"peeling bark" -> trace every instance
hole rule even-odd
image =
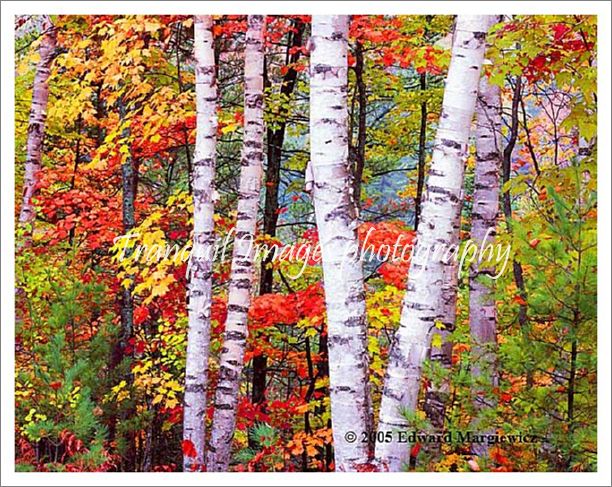
[[[347,49],[348,17],[315,15],[312,20],[311,57],[311,91],[310,124],[313,195],[317,226],[321,243],[326,307],[327,313],[331,410],[336,471],[354,471],[356,465],[369,461],[369,448],[367,443],[346,441],[346,435],[350,430],[360,436],[363,432],[369,433],[371,414],[369,400],[367,342],[367,329],[363,277],[351,197],[351,180],[348,162]]]
[[[379,432],[406,430],[409,424],[403,412],[416,412],[423,362],[430,346],[432,334],[438,322],[450,329],[454,326],[456,287],[449,277],[449,262],[441,252],[433,253],[436,246],[450,247],[458,241],[464,170],[469,135],[478,89],[478,84],[485,48],[486,33],[490,24],[490,16],[458,16],[438,131],[418,229],[416,246],[402,309],[400,324],[392,343],[380,410]],[[409,445],[398,442],[398,435],[394,433],[393,442],[376,444],[376,459],[385,470],[399,471],[409,460]],[[432,254],[426,259],[427,250]]]
[[[201,470],[204,464],[205,450],[205,423],[207,378],[210,332],[212,285],[212,250],[215,241],[214,224],[214,204],[213,200],[216,153],[217,113],[217,91],[212,28],[213,24],[212,16],[195,16],[194,29],[194,47],[196,63],[196,109],[197,127],[192,179],[194,207],[194,228],[193,245],[189,265],[188,308],[188,328],[185,383],[183,431],[183,441],[191,441],[197,454],[193,457],[183,455],[183,466],[185,471]]]
[[[232,440],[235,427],[240,377],[244,363],[244,353],[248,332],[247,323],[253,277],[254,242],[257,223],[257,214],[262,174],[264,125],[263,120],[263,107],[264,29],[265,17],[261,15],[249,15],[245,55],[244,133],[236,229],[236,237],[234,243],[228,299],[228,311],[220,359],[220,368],[216,394],[210,445],[207,460],[207,471],[226,471],[229,465]]]

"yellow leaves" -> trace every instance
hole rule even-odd
[[[440,334],[436,333],[432,336],[431,344],[432,348],[440,348],[443,344],[442,336]]]
[[[126,388],[127,384],[125,380],[121,380],[119,384],[118,384],[112,388],[110,393],[105,397],[104,402],[109,402],[114,396],[116,401],[118,404],[129,397],[129,392]]]
[[[180,392],[184,389],[183,388],[176,380],[172,380],[166,383],[166,387],[171,390],[178,392]]]
[[[417,194],[417,186],[414,182],[410,182],[405,188],[397,192],[397,195],[401,198],[416,198]]]
[[[224,134],[230,133],[235,131],[238,129],[239,125],[235,123],[229,123],[221,128],[221,133]]]
[[[152,363],[151,361],[142,361],[138,363],[133,367],[132,368],[132,373],[136,375],[137,374],[143,374],[149,370],[151,369]]]
[[[166,243],[165,238],[165,234],[160,228],[155,230],[142,234],[141,241],[143,245],[149,248],[153,247],[153,245],[158,245],[162,246]],[[161,213],[158,211],[151,216],[150,221],[154,223],[161,218]]]
[[[161,25],[156,19],[155,17],[147,17],[145,21],[144,22],[144,28],[145,32],[154,32],[160,29]]]
[[[329,387],[329,378],[330,377],[326,376],[321,378],[316,379],[315,384],[315,389],[321,389]]]
[[[193,201],[193,197],[186,191],[182,190],[178,190],[168,198],[167,203],[167,207],[174,207],[180,209],[192,209]],[[215,221],[219,218],[219,214],[215,214],[213,218],[218,218]]]
[[[175,408],[178,404],[178,400],[176,396],[176,392],[182,392],[183,388],[176,380],[170,380],[166,382],[159,385],[156,390],[156,393],[152,401],[152,405],[156,405],[164,401],[164,406],[167,408]]]
[[[381,329],[390,326],[395,326],[399,323],[401,303],[404,291],[399,289],[394,286],[387,285],[381,290],[367,296],[367,305],[368,321],[371,327],[377,329]]]
[[[143,118],[148,120],[152,117],[154,113],[151,107],[148,104],[143,107],[142,116]]]
[[[121,380],[120,383],[112,388],[111,391],[116,394],[117,393],[124,388],[127,384],[125,380]]]
[[[31,408],[29,411],[28,415],[26,416],[25,420],[27,423],[31,422],[33,418],[35,413],[36,413],[36,409],[35,408]]]
[[[169,284],[175,281],[173,275],[168,275],[163,278],[156,283],[151,289],[151,293],[143,302],[144,306],[148,304],[152,301],[154,297],[163,296],[167,292],[169,288]]]
[[[84,49],[88,47],[91,43],[91,40],[86,38],[80,41],[76,44],[76,47],[80,49]]]
[[[316,328],[312,327],[306,329],[305,334],[306,337],[313,338],[316,336],[317,336],[318,332]]]

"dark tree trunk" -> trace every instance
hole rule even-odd
[[[279,115],[280,121],[272,128],[267,128],[267,164],[265,172],[266,187],[263,216],[263,230],[264,234],[275,237],[278,218],[278,196],[283,143],[285,135],[286,123],[283,117],[286,113],[286,109],[281,109]],[[252,365],[253,369],[252,388],[252,400],[256,405],[265,401],[266,376],[267,372],[267,358],[264,354],[253,358]],[[271,256],[262,262],[259,290],[260,295],[272,292],[273,284],[273,270],[269,267]],[[291,67],[283,77],[280,92],[288,98],[294,91],[298,72]],[[305,25],[302,21],[296,19],[294,32],[288,48],[302,46]],[[296,63],[300,56],[300,50],[289,56],[289,64]],[[265,87],[270,86],[266,68],[264,72]]]
[[[522,79],[519,75],[516,79],[514,88],[511,112],[510,132],[507,144],[503,152],[502,177],[502,187],[510,180],[511,172],[512,154],[517,140],[519,125],[519,116],[518,111],[521,98],[522,84]],[[519,311],[518,320],[525,339],[527,320],[527,294],[524,279],[522,265],[514,259],[512,265],[515,283],[522,301],[519,306]],[[509,191],[504,191],[502,198],[502,206],[508,231],[512,233],[512,213],[511,196]],[[527,384],[531,387],[533,380],[532,375],[528,369],[527,376]]]
[[[364,79],[364,67],[363,44],[357,40],[355,47],[355,67],[354,69],[356,77],[357,97],[359,110],[358,113],[358,123],[357,144],[354,149],[355,159],[355,164],[353,172],[353,197],[356,208],[360,209],[362,180],[365,163],[366,133],[367,89]]]
[[[133,315],[134,305],[132,293],[134,288],[134,282],[129,276],[130,284],[122,289],[119,298],[121,322],[118,339],[113,348],[111,362],[111,373],[114,373],[117,368],[128,354],[128,347],[129,341],[133,334]],[[128,235],[135,225],[135,202],[138,180],[138,163],[133,158],[129,150],[125,162],[121,165],[122,177],[122,215],[123,233]],[[122,436],[127,448],[122,459],[122,469],[126,471],[134,470],[136,465],[133,433],[124,432]],[[127,110],[124,99],[119,100],[120,121],[124,121],[127,117]],[[132,377],[129,371],[120,369],[119,373],[121,378],[131,385]],[[117,417],[112,417],[111,421],[110,434],[111,439],[115,437]],[[122,132],[121,137],[129,147],[130,128],[125,128]],[[122,411],[119,415],[121,420],[131,416],[134,411]],[[126,258],[131,255],[133,249],[126,249]]]
[[[421,115],[419,137],[418,162],[417,171],[417,190],[415,200],[415,210],[414,229],[417,230],[420,219],[421,211],[421,206],[425,177],[426,142],[427,120],[427,101],[421,101]],[[427,88],[427,76],[425,72],[420,75],[420,89],[423,93]]]

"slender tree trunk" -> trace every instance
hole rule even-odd
[[[121,166],[122,176],[122,214],[123,230],[124,234],[129,234],[135,225],[135,203],[137,187],[137,175],[134,162],[129,149],[125,159]],[[130,275],[130,285],[122,287],[121,320],[121,335],[119,344],[122,355],[133,332],[133,299],[134,281]],[[127,121],[127,111],[126,102],[120,98],[120,118],[122,122]],[[129,144],[130,129],[127,127],[123,129],[121,137],[129,148]],[[126,258],[132,254],[132,249],[126,249]]]
[[[361,41],[357,41],[355,47],[355,68],[354,68],[356,79],[358,106],[358,123],[357,144],[355,148],[355,165],[353,173],[353,197],[355,206],[357,210],[361,207],[361,192],[363,172],[365,165],[366,131],[367,127],[366,123],[367,105],[367,90],[364,78],[364,72],[365,64],[363,52],[363,45]]]
[[[189,193],[192,194],[192,183],[191,179],[192,173],[192,159],[189,144],[189,129],[184,125],[182,130],[183,140],[183,144],[186,158],[186,162],[188,173],[188,179]],[[180,50],[182,27],[182,23],[177,23],[176,44],[176,59],[177,77],[178,93],[183,94],[183,86],[181,66]]]
[[[56,46],[56,30],[48,16],[44,16],[42,27],[45,31],[40,40],[39,53],[40,59],[37,65],[33,86],[31,108],[29,116],[22,203],[18,222],[23,225],[33,222],[35,215],[32,199],[35,194],[41,166],[42,149],[44,136],[47,111],[49,88],[48,82],[50,74],[52,62],[55,56]],[[32,234],[29,228],[27,234]]]
[[[510,181],[512,158],[513,151],[517,141],[519,125],[519,118],[518,112],[521,98],[522,88],[522,78],[518,75],[515,80],[511,111],[510,130],[508,140],[503,152],[502,175],[502,186]],[[523,269],[521,263],[513,259],[512,267],[515,283],[522,301],[519,305],[519,310],[518,319],[525,343],[528,344],[528,334],[527,295],[523,273]],[[513,212],[510,191],[505,191],[502,196],[502,207],[508,232],[512,233]],[[529,387],[533,384],[533,374],[531,370],[532,364],[527,363],[526,381]],[[527,346],[526,351],[530,350]]]
[[[134,305],[133,295],[134,285],[134,276],[130,274],[126,278],[130,281],[126,286],[122,286],[119,298],[120,314],[120,328],[118,338],[112,349],[110,364],[110,370],[117,375],[114,380],[125,380],[128,384],[132,384],[133,378],[128,367],[120,366],[123,360],[132,358],[128,351],[129,342],[133,335],[134,323],[133,319]],[[134,159],[129,148],[126,157],[121,166],[122,194],[122,223],[124,235],[130,234],[135,225],[135,203],[138,185],[138,161]],[[134,439],[134,433],[128,429],[120,432],[126,446],[122,459],[122,469],[127,471],[136,470]],[[132,408],[121,408],[117,416],[114,412],[110,420],[110,439],[114,439],[117,434],[117,421],[123,422],[135,412]],[[118,99],[119,118],[122,123],[128,120],[128,110],[126,101],[123,96]],[[125,127],[121,133],[122,142],[125,146],[130,147],[130,127]],[[125,258],[129,258],[133,252],[133,248],[126,248]]]
[[[193,166],[194,232],[193,243],[188,274],[189,279],[188,296],[188,342],[187,346],[184,405],[183,438],[184,444],[190,441],[195,451],[195,456],[183,455],[183,465],[185,471],[202,469],[205,458],[205,442],[206,398],[210,329],[212,286],[212,252],[215,241],[214,224],[214,203],[213,199],[216,152],[217,114],[217,91],[212,30],[213,24],[212,16],[195,16],[195,31],[194,47],[196,63],[196,115],[197,119],[196,142]]]
[[[286,125],[286,109],[281,107],[278,114],[280,119],[275,126],[267,129],[267,162],[265,174],[266,185],[263,218],[263,230],[264,234],[275,237],[278,218],[278,195],[282,154]],[[294,25],[295,29],[288,47],[289,68],[281,80],[280,93],[286,97],[290,97],[294,90],[298,73],[292,65],[299,60],[300,54],[299,50],[289,54],[291,48],[302,46],[305,24],[300,20],[296,20]],[[265,397],[267,366],[267,356],[262,354],[253,358],[252,365],[253,370],[252,387],[252,403],[257,404],[264,403]],[[273,270],[270,265],[272,256],[263,260],[261,268],[259,294],[271,293],[273,288]],[[264,78],[268,77],[264,69]]]
[[[476,161],[473,202],[471,238],[478,247],[492,242],[495,236],[499,209],[500,184],[499,178],[502,161],[501,136],[501,98],[500,87],[491,84],[484,75],[480,81],[480,85],[477,106]],[[495,275],[495,267],[474,262],[471,267],[469,278],[470,287],[469,308],[470,331],[474,344],[472,350],[472,374],[476,383],[474,405],[477,413],[495,405],[487,390],[498,385],[498,378],[496,364],[497,318],[495,300],[492,293],[490,277]],[[484,443],[473,443],[472,452],[482,457],[486,456],[489,447]],[[478,428],[477,422],[474,426]]]
[[[426,143],[427,127],[427,101],[421,101],[421,115],[419,135],[418,161],[417,172],[417,190],[415,200],[415,212],[414,227],[415,231],[418,230],[418,226],[420,221],[421,212],[422,198],[425,180]],[[427,88],[427,74],[423,72],[420,76],[420,87],[421,93],[425,92]]]
[[[215,407],[207,465],[207,471],[226,471],[230,462],[231,445],[234,431],[240,378],[243,366],[244,353],[248,331],[247,322],[253,274],[254,241],[257,223],[257,214],[262,173],[264,125],[263,120],[263,86],[264,44],[263,33],[265,17],[260,15],[249,15],[248,20],[248,28],[246,36],[244,114],[244,138],[241,168],[236,236],[233,250],[231,282],[229,286],[228,311],[220,360],[220,369],[215,401]]]
[[[348,17],[316,15],[312,20],[310,133],[311,139],[311,160],[314,179],[313,198],[317,224],[321,245],[328,327],[331,411],[335,453],[336,471],[354,471],[356,465],[369,461],[369,445],[360,441],[350,441],[350,431],[359,437],[364,433],[369,434],[371,412],[369,406],[367,341],[367,325],[365,315],[365,298],[362,267],[359,257],[355,220],[352,215],[351,180],[348,166],[347,49]]]
[[[416,231],[420,222],[422,199],[425,181],[425,170],[427,143],[427,119],[428,111],[427,102],[425,99],[421,101],[421,106],[419,136],[418,161],[417,170],[417,188],[415,200],[415,206],[414,229]],[[427,73],[425,72],[420,74],[419,81],[419,86],[422,96],[427,89]],[[425,17],[428,27],[433,17],[429,15]],[[425,39],[429,39],[428,32],[430,28],[426,27],[424,33]]]
[[[376,456],[382,467],[397,472],[408,462],[409,446],[399,441],[398,430],[405,431],[409,425],[403,411],[416,412],[423,361],[430,346],[432,334],[438,323],[452,329],[454,318],[448,312],[456,298],[456,287],[448,282],[448,268],[452,263],[439,248],[445,250],[458,241],[464,168],[471,123],[474,111],[482,62],[484,55],[486,34],[490,20],[490,16],[458,16],[440,121],[421,216],[415,249],[402,310],[400,325],[392,343],[380,410],[379,432],[392,432],[394,441],[376,443]]]

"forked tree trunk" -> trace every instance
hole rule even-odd
[[[226,471],[229,465],[232,441],[236,419],[236,411],[240,377],[243,367],[244,353],[248,331],[247,322],[253,276],[254,241],[257,222],[257,214],[262,174],[264,126],[263,119],[264,16],[251,14],[248,18],[248,28],[246,36],[244,114],[244,136],[235,241],[234,243],[228,301],[228,311],[225,328],[223,346],[221,352],[219,378],[217,387],[209,453],[207,459],[207,471]]]
[[[500,87],[491,84],[484,75],[480,81],[479,94],[477,104],[476,161],[472,216],[471,239],[479,248],[493,242],[495,236],[499,210],[500,185],[499,180],[502,160],[501,125],[501,98]],[[498,384],[495,349],[496,345],[497,321],[496,309],[492,286],[494,282],[490,277],[496,275],[495,266],[472,262],[469,279],[470,296],[469,300],[470,330],[474,345],[472,349],[472,373],[476,386],[474,392],[474,405],[477,413],[495,405],[490,393],[485,392]],[[472,451],[479,456],[485,456],[488,449],[486,444],[473,443]],[[474,428],[479,431],[479,424],[475,423]]]
[[[367,462],[369,457],[368,444],[361,441],[361,435],[369,432],[371,412],[369,405],[367,342],[367,325],[365,315],[365,299],[362,267],[358,252],[358,243],[351,192],[352,188],[348,163],[347,56],[348,16],[312,16],[310,101],[311,162],[313,178],[313,199],[321,247],[328,329],[329,364],[331,409],[336,471],[355,471],[355,465]],[[351,432],[357,435],[352,442]]]
[[[48,16],[44,16],[42,26],[44,33],[40,41],[39,51],[40,59],[37,65],[32,91],[32,99],[28,125],[25,168],[22,203],[18,222],[23,225],[33,221],[35,214],[32,199],[35,194],[39,177],[38,174],[40,170],[49,92],[49,86],[48,82],[50,74],[52,62],[55,56],[56,46],[56,31]],[[27,233],[31,234],[31,228]]]
[[[456,297],[456,288],[448,279],[448,267],[452,264],[442,251],[434,252],[436,248],[445,250],[458,241],[464,169],[471,123],[473,116],[485,46],[485,39],[490,20],[489,16],[458,16],[442,109],[417,236],[399,327],[392,343],[380,410],[379,432],[392,432],[393,441],[376,443],[376,457],[384,469],[400,471],[409,458],[410,446],[399,441],[398,431],[406,431],[409,426],[406,414],[416,411],[421,379],[422,365],[431,342],[432,333],[438,322],[450,328],[454,325],[454,316],[450,316],[448,309]]]
[[[196,63],[196,115],[197,119],[196,138],[192,177],[194,208],[194,230],[193,243],[188,272],[189,283],[188,290],[188,339],[186,357],[183,433],[184,452],[193,453],[188,446],[190,441],[195,451],[195,457],[184,453],[183,464],[185,471],[202,469],[205,458],[205,421],[207,376],[210,334],[211,299],[212,291],[212,252],[215,240],[213,215],[214,211],[213,193],[216,154],[217,112],[217,92],[212,28],[213,24],[212,16],[196,16],[194,26],[194,48]]]

